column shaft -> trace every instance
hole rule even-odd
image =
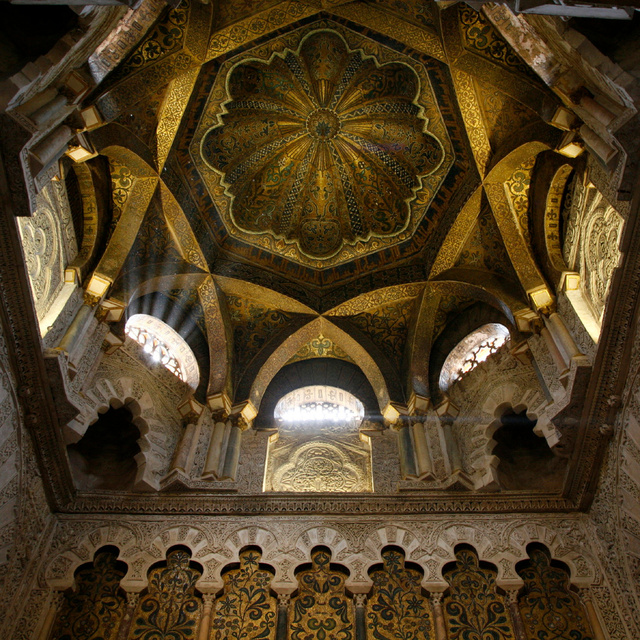
[[[564,355],[569,365],[572,358],[577,357],[582,355],[574,340],[566,326],[561,316],[557,313],[551,313],[549,317],[549,329],[557,343],[560,350]]]
[[[452,474],[462,470],[462,466],[460,454],[456,440],[453,431],[453,426],[449,421],[445,421],[442,426],[444,436],[447,448],[447,451],[451,467]]]
[[[134,593],[126,592],[127,602],[124,615],[118,631],[117,640],[126,640],[128,639],[135,612],[139,601],[139,593]]]
[[[70,354],[74,345],[81,336],[89,320],[93,313],[93,308],[86,304],[83,304],[76,315],[63,336],[57,348]]]
[[[242,431],[239,426],[233,425],[230,430],[225,456],[220,479],[228,479],[235,480],[237,471],[240,453],[240,447],[242,436]]]
[[[411,434],[408,424],[404,423],[398,430],[398,442],[400,458],[401,473],[404,478],[417,476],[417,472]]]
[[[189,457],[191,450],[197,425],[193,423],[188,423],[185,428],[177,448],[171,467],[171,471],[180,471],[186,474]]]
[[[225,422],[215,422],[212,432],[208,451],[202,475],[203,477],[218,476],[221,464],[221,452],[226,426]]]
[[[506,600],[508,604],[510,611],[514,629],[516,640],[526,640],[524,625],[522,619],[518,601],[518,595],[517,590],[508,590],[506,596]]]
[[[587,613],[591,628],[593,632],[595,640],[607,640],[607,638],[602,627],[592,599],[591,594],[586,588],[581,591],[581,598]]]
[[[214,594],[203,594],[203,613],[200,621],[198,635],[198,640],[208,640],[210,634],[211,620],[211,615],[214,598]]]
[[[287,640],[288,628],[288,613],[290,598],[290,594],[278,594],[277,620],[276,635],[276,640]]]
[[[435,636],[436,640],[447,640],[447,636],[442,603],[443,593],[435,593],[437,594],[432,594],[431,601],[433,609],[433,613],[435,626]]]
[[[63,597],[62,592],[54,591],[52,598],[50,601],[46,616],[38,637],[38,640],[47,640],[51,634],[55,623],[58,610],[62,603]]]
[[[356,629],[355,640],[366,640],[366,625],[365,612],[366,598],[365,594],[354,594],[355,619]]]
[[[412,425],[413,438],[415,449],[415,455],[417,466],[417,471],[419,478],[432,473],[432,468],[428,445],[425,433],[424,423],[418,422]]]
[[[568,366],[555,341],[548,328],[542,328],[540,333],[544,340],[560,375],[564,375],[568,370]]]

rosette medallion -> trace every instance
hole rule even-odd
[[[438,140],[425,130],[427,123],[416,100],[420,89],[418,76],[410,66],[394,62],[381,65],[361,51],[351,51],[340,34],[317,30],[304,39],[296,52],[275,53],[268,62],[249,59],[232,68],[227,80],[228,99],[219,125],[209,130],[202,140],[201,155],[208,166],[222,175],[222,184],[231,200],[231,214],[234,224],[250,234],[270,234],[287,242],[296,242],[303,253],[315,259],[330,258],[346,243],[399,234],[408,226],[410,204],[421,184],[420,179],[436,170],[445,156]]]

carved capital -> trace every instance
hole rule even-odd
[[[86,305],[94,309],[99,303],[102,297],[85,291],[83,293],[83,300]]]
[[[519,588],[515,588],[513,589],[507,589],[505,592],[505,600],[508,605],[518,605]]]
[[[139,602],[140,596],[140,592],[126,592],[127,605],[130,611],[135,610]]]
[[[291,594],[289,593],[283,594],[285,593],[281,594],[277,595],[278,606],[281,607],[288,607],[290,603],[291,598]]]
[[[357,608],[363,608],[366,604],[367,599],[366,594],[360,593],[354,594],[354,603]]]
[[[434,592],[436,593],[431,593],[431,601],[434,607],[439,608],[442,604],[443,596],[444,596],[443,592]]]
[[[51,602],[51,606],[55,611],[59,610],[64,600],[64,591],[53,591]]]
[[[593,602],[593,597],[590,587],[585,587],[587,588],[583,588],[579,589],[579,594],[580,598],[583,603]]]
[[[234,413],[227,417],[233,427],[238,427],[242,431],[249,429],[251,426],[252,422],[248,421],[245,416],[241,413]]]
[[[204,603],[205,612],[210,612],[215,600],[215,594],[211,593],[203,593],[202,595],[203,605]]]

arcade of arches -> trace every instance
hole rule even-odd
[[[635,9],[547,2],[554,12],[615,12],[622,21],[516,12],[510,4],[424,0],[140,0],[130,5],[0,6],[0,637],[18,640],[311,640],[631,640],[640,637],[640,330],[639,21]]]

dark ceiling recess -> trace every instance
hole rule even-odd
[[[117,409],[111,408],[101,415],[96,422],[89,426],[83,437],[76,443],[69,445],[68,451],[74,478],[79,489],[128,489],[132,487],[137,473],[137,463],[134,457],[141,451],[138,442],[140,431],[133,421],[133,415],[125,406]]]
[[[519,413],[510,410],[501,417],[501,424],[492,437],[497,442],[492,453],[500,459],[498,470],[500,485],[503,490],[529,490],[533,488],[543,491],[559,491],[562,487],[567,460],[559,457],[550,449],[545,438],[537,436],[533,431],[537,423],[528,418],[525,409]]]
[[[4,80],[16,73],[26,64],[49,52],[61,37],[78,26],[78,15],[68,7],[63,5],[15,5],[8,2],[0,2],[0,80]]]

